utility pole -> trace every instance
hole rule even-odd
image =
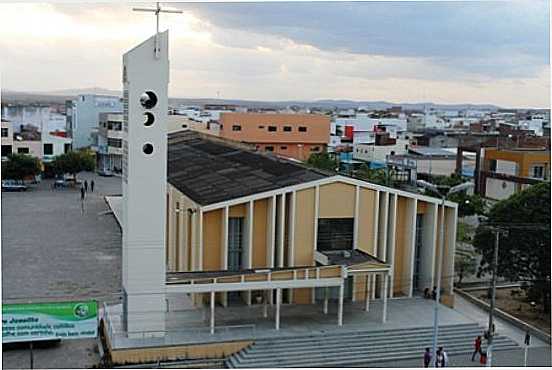
[[[507,230],[502,229],[497,227],[492,227],[495,234],[494,254],[492,275],[491,286],[492,291],[490,309],[489,313],[488,334],[487,341],[488,339],[487,354],[487,367],[492,367],[493,336],[494,338],[494,325],[493,321],[494,317],[494,312],[496,301],[496,284],[497,280],[498,260],[499,245],[500,235],[507,235]]]

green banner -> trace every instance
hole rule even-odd
[[[84,302],[65,302],[18,304],[2,304],[2,343],[58,339],[70,339],[93,338],[97,336],[97,304],[94,300]]]

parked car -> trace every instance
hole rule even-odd
[[[2,180],[2,191],[12,192],[13,191],[25,191],[29,188],[20,180]]]
[[[98,171],[98,175],[100,176],[107,177],[112,177],[113,175],[113,174],[110,170],[104,169],[102,169]]]

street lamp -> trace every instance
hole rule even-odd
[[[441,222],[440,229],[439,252],[439,257],[440,261],[437,265],[436,297],[434,303],[433,341],[432,346],[433,366],[436,367],[436,355],[438,331],[438,315],[440,296],[441,285],[442,267],[444,243],[445,205],[446,197],[451,194],[467,190],[473,187],[475,185],[470,182],[463,183],[452,187],[443,185],[436,185],[424,180],[418,180],[417,182],[418,186],[436,193],[441,196]]]

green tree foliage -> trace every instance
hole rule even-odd
[[[530,187],[506,199],[495,204],[489,212],[489,223],[496,223],[503,224],[506,229],[510,225],[507,236],[501,236],[499,246],[498,275],[513,281],[525,281],[529,287],[530,295],[540,303],[546,313],[550,313],[550,265],[551,261],[550,234],[550,198],[551,194],[550,183],[541,183]],[[491,271],[494,257],[493,253],[495,237],[493,232],[487,227],[480,225],[476,231],[474,242],[474,247],[482,254],[482,259],[478,274],[485,274]],[[533,228],[526,227],[522,228],[518,224],[533,225]]]
[[[471,256],[465,255],[461,255],[455,259],[454,263],[455,271],[458,277],[458,281],[457,286],[461,286],[463,278],[467,275],[470,275],[475,273],[477,269],[476,263],[475,259]]]
[[[386,186],[393,186],[396,184],[393,180],[393,170],[379,169],[371,169],[364,163],[355,174],[359,178],[366,181]]]
[[[474,215],[484,215],[486,212],[486,204],[484,200],[477,194],[469,195],[464,192],[457,193],[451,194],[446,198],[449,200],[458,203],[459,207],[458,208],[459,217]]]
[[[41,163],[39,159],[26,154],[10,154],[6,162],[2,163],[2,178],[6,179],[10,179],[21,180],[30,176],[35,176],[41,173]]]
[[[309,157],[306,163],[310,166],[320,169],[335,172],[336,168],[338,168],[338,164],[337,160],[333,158],[327,153],[312,153]]]
[[[64,174],[71,174],[76,179],[77,174],[82,171],[93,171],[95,168],[95,161],[94,157],[92,153],[84,150],[85,151],[70,151],[66,153],[59,155],[55,157],[51,164],[54,172],[59,175]]]

